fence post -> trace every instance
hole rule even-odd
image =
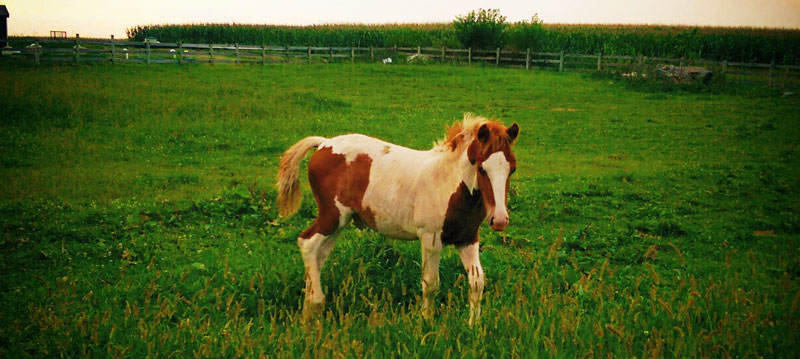
[[[468,49],[468,65],[471,65],[472,57],[472,50],[470,46]]]
[[[526,69],[530,69],[531,57],[531,49],[529,48],[527,48],[526,53]]]
[[[265,65],[266,63],[266,54],[265,47],[263,43],[261,43],[261,59],[262,65]]]
[[[331,63],[333,60],[333,49],[330,45],[329,48],[329,57]]]
[[[285,55],[287,63],[289,62],[290,58],[290,47],[291,46],[287,45],[285,47]]]
[[[680,60],[680,62],[679,66],[682,67],[683,67],[685,62],[685,58],[683,55]]]
[[[726,60],[725,59],[722,63],[721,75],[725,75],[727,71],[728,61]]]
[[[775,66],[775,62],[774,57],[771,61],[769,71],[769,80],[768,87],[772,87],[774,82],[773,79]]]
[[[374,59],[374,49],[371,45],[370,48],[369,47],[371,61],[374,61],[375,57]]]
[[[599,52],[597,58],[597,72],[602,71],[602,52]]]
[[[79,34],[76,33],[75,42],[74,55],[75,63],[77,64],[79,63],[80,53],[79,48],[80,50],[80,41]]]
[[[34,61],[36,66],[38,67],[40,63],[39,54],[40,44],[38,39],[36,39],[34,43]]]
[[[500,50],[499,46],[496,50],[496,65],[499,65],[500,57]]]
[[[146,43],[146,60],[148,67],[151,63],[151,54],[150,43],[148,40]]]
[[[559,66],[559,72],[563,72],[564,62],[564,52],[563,49],[560,53]]]
[[[209,44],[209,63],[212,64],[214,63],[213,59],[214,57],[213,48],[213,44]]]
[[[445,63],[446,59],[446,52],[445,47],[442,47],[441,57],[442,59],[442,63]]]
[[[239,45],[237,42],[235,45],[235,63],[237,64],[241,63],[239,61]]]
[[[417,55],[421,55],[421,46],[418,46],[417,49]]]
[[[643,56],[640,56],[639,59],[639,67],[640,77],[644,72],[644,62],[647,61],[647,57]]]
[[[355,59],[354,51],[354,47],[351,47],[350,50],[351,59],[351,63],[354,63],[354,57]]]
[[[183,52],[182,41],[178,41],[177,46],[178,44],[178,48],[177,50],[178,54],[177,59],[178,57],[178,63],[181,64],[183,63]]]
[[[788,65],[784,62],[784,71],[782,87],[785,88],[786,88],[787,85],[789,80],[789,69]]]
[[[397,45],[394,45],[393,48],[393,52],[392,56],[396,56],[397,52]]]
[[[111,60],[112,64],[115,63],[115,47],[114,34],[110,35],[111,47]]]

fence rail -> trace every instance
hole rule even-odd
[[[3,51],[2,60],[13,59],[31,61],[37,66],[42,62],[100,62],[162,64],[173,63],[207,63],[262,64],[282,62],[299,62],[364,61],[378,61],[385,58],[422,57],[426,62],[465,63],[482,62],[486,64],[563,71],[614,71],[637,77],[657,65],[703,66],[732,80],[748,83],[761,83],[770,86],[796,86],[800,84],[800,65],[732,62],[701,59],[669,58],[619,55],[555,53],[551,52],[515,51],[500,49],[469,49],[422,47],[330,47],[308,46],[274,46],[243,44],[211,44],[134,42],[126,40],[106,39],[82,39],[78,35],[73,39],[58,39],[34,37],[6,39],[18,43],[31,43],[23,48]]]

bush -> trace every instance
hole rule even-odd
[[[506,27],[506,17],[501,15],[498,9],[480,9],[477,12],[472,10],[469,14],[462,16],[458,16],[453,23],[453,27],[457,38],[464,47],[484,49],[498,48],[502,47],[503,34]]]
[[[537,14],[532,17],[530,23],[524,20],[514,24],[505,31],[505,43],[507,48],[514,50],[524,50],[529,48],[534,51],[542,51],[545,46],[548,34]]]

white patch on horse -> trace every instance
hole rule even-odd
[[[331,147],[333,153],[344,155],[348,165],[360,155],[364,154],[368,155],[373,161],[384,153],[384,147],[389,146],[390,150],[394,147],[392,144],[367,136],[359,134],[349,134],[326,140],[323,144],[323,147]]]
[[[340,228],[345,226],[350,218],[353,212],[351,208],[346,206],[339,201],[338,198],[334,198],[334,203],[340,213],[339,218],[339,226]]]
[[[506,195],[506,184],[510,171],[510,165],[503,152],[498,151],[490,155],[482,164],[483,169],[487,174],[491,183],[495,201],[495,212],[488,215],[498,218],[507,218],[508,216],[506,208],[505,193]]]
[[[475,189],[477,188],[477,172],[473,169],[474,164],[471,163],[468,159],[467,153],[465,151],[459,160],[460,170],[462,173],[466,174],[462,179],[462,181],[470,191],[470,194],[473,194]]]
[[[306,301],[318,304],[324,302],[324,296],[320,281],[320,272],[326,258],[332,246],[331,236],[327,236],[317,233],[310,238],[306,239],[298,238],[298,245],[306,267],[305,271]]]

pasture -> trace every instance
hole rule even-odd
[[[0,336],[0,357],[187,357],[584,358],[632,357],[793,358],[800,356],[800,195],[800,102],[796,96],[784,98],[769,91],[655,91],[636,89],[610,77],[484,67],[342,64],[245,66],[223,65],[156,66],[110,65],[29,67],[7,63],[0,67]],[[277,219],[274,183],[279,157],[288,146],[308,135],[332,136],[357,131],[411,148],[428,149],[465,110],[522,127],[515,148],[519,166],[511,181],[509,208],[511,223],[505,236],[481,227],[481,258],[487,280],[480,323],[470,329],[466,279],[455,249],[443,249],[435,318],[420,316],[420,244],[386,239],[370,231],[351,228],[341,234],[322,274],[327,304],[323,318],[308,322],[301,320],[303,265],[294,239],[313,220],[316,208],[305,179],[301,211],[289,220]]]

